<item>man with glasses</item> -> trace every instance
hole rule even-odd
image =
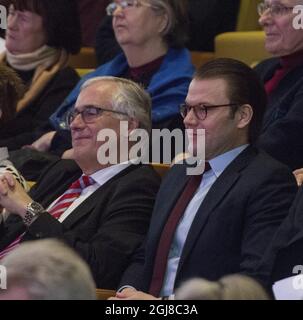
[[[254,71],[242,63],[231,59],[219,59],[208,63],[200,68],[191,82],[185,104],[181,106],[181,112],[191,143],[190,152],[197,155],[199,129],[205,129],[205,173],[201,176],[186,176],[188,164],[176,164],[167,175],[158,193],[146,245],[136,252],[133,258],[134,263],[127,269],[120,284],[120,289],[116,299],[149,299],[170,296],[182,282],[191,278],[200,277],[214,281],[228,274],[241,273],[251,276],[257,276],[256,269],[273,235],[287,213],[297,189],[294,177],[288,168],[254,147],[260,129],[266,102],[264,90]]]
[[[155,196],[159,186],[159,176],[147,165],[132,165],[130,161],[123,162],[134,142],[128,141],[128,134],[119,132],[121,120],[128,124],[129,132],[139,127],[149,132],[151,126],[150,97],[140,86],[128,80],[110,77],[92,78],[83,85],[75,106],[69,115],[68,120],[71,130],[75,162],[70,160],[59,160],[46,170],[32,192],[28,196],[10,174],[0,176],[0,204],[11,213],[6,222],[0,225],[0,260],[23,241],[47,238],[59,238],[75,249],[89,264],[98,287],[112,289],[116,287],[133,251],[142,243],[148,227]],[[104,147],[105,141],[100,138],[104,128],[116,134],[117,145],[113,147],[116,154],[116,164],[100,160],[100,148]],[[119,151],[124,149],[126,154]],[[109,145],[111,152],[113,146]],[[129,148],[124,146],[129,143]]]
[[[267,110],[265,114],[261,133],[259,139],[259,147],[263,149],[276,159],[286,164],[293,170],[303,167],[303,113],[302,109],[303,101],[303,29],[297,28],[295,22],[298,15],[294,9],[298,5],[303,5],[303,0],[265,0],[264,3],[259,4],[258,10],[260,17],[259,21],[265,32],[265,48],[273,57],[260,63],[255,69],[264,83],[268,99]]]

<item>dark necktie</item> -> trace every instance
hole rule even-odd
[[[168,219],[164,227],[159,241],[157,250],[154,262],[154,266],[151,283],[150,284],[149,293],[154,296],[158,297],[162,287],[166,269],[169,251],[171,246],[174,234],[176,230],[177,226],[187,207],[189,203],[193,197],[200,184],[202,180],[203,174],[199,175],[191,176],[177,202],[168,218]],[[206,163],[204,173],[210,169],[209,163]]]
[[[273,76],[270,80],[265,83],[265,89],[268,97],[269,96],[270,96],[272,92],[276,89],[280,82],[290,70],[291,69],[287,66],[282,66],[276,70]]]

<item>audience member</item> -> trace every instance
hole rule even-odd
[[[120,162],[128,156],[134,142],[129,142],[127,133],[119,135],[121,122],[127,122],[130,133],[137,128],[142,128],[149,132],[151,127],[150,98],[141,87],[129,80],[110,77],[102,77],[89,80],[83,85],[74,109],[69,114],[68,120],[71,130],[75,161],[60,160],[47,169],[28,196],[10,174],[0,176],[0,204],[11,213],[8,219],[0,225],[0,259],[16,248],[22,241],[46,238],[58,238],[63,240],[77,251],[89,265],[98,287],[112,289],[117,286],[134,250],[141,245],[148,227],[156,193],[161,180],[149,165],[134,165],[130,162]],[[117,134],[116,164],[110,163],[100,150],[106,148],[106,142],[98,139],[100,132],[105,128]]]
[[[117,299],[152,299],[156,297],[170,296],[181,283],[189,279],[199,277],[215,281],[228,274],[239,273],[249,275],[254,274],[268,244],[285,216],[293,200],[297,189],[295,180],[289,168],[254,147],[261,125],[266,103],[265,92],[254,71],[244,64],[233,59],[218,59],[206,64],[199,69],[190,85],[185,104],[180,107],[186,129],[191,129],[188,134],[191,142],[189,150],[193,154],[199,154],[199,129],[205,129],[205,171],[203,177],[199,175],[187,177],[187,164],[176,164],[167,174],[158,193],[145,246],[138,250],[133,257],[133,262],[123,276]]]
[[[0,300],[96,300],[96,294],[95,285],[90,271],[86,263],[71,249],[60,241],[51,239],[46,240],[32,241],[24,243],[1,261],[1,265],[6,267],[7,275],[7,290],[0,290]]]
[[[0,145],[16,150],[26,144],[28,136],[32,137],[34,130],[47,124],[48,118],[69,93],[79,79],[77,73],[67,65],[69,53],[76,53],[80,50],[81,41],[80,24],[78,15],[77,6],[74,0],[11,0],[9,9],[8,22],[6,33],[6,52],[0,57],[0,61],[17,72],[27,89],[25,96],[18,102],[16,117],[0,128]]]
[[[188,10],[189,22],[186,28],[189,29],[189,38],[186,44],[188,49],[196,51],[214,51],[214,40],[216,35],[221,33],[235,30],[239,8],[239,0],[227,0],[223,1],[217,0],[188,0]],[[116,56],[121,50],[119,45],[115,39],[113,30],[111,25],[112,23],[110,17],[105,17],[102,21],[97,33],[96,46],[96,53],[98,62],[100,65],[105,63]],[[134,1],[140,3],[140,2],[141,1]]]
[[[303,33],[301,29],[297,29],[293,27],[293,22],[296,15],[293,11],[294,6],[303,4],[303,0],[266,0],[258,6],[260,17],[259,21],[265,32],[265,49],[275,57],[264,61],[257,66],[256,70],[264,82],[268,98],[268,107],[264,119],[263,127],[259,140],[259,146],[269,153],[273,157],[286,164],[293,170],[303,167],[303,113],[302,109],[303,99]]]
[[[253,278],[238,274],[230,275],[223,277],[217,281],[209,281],[205,279],[194,279],[186,281],[176,292],[176,299],[179,300],[269,300],[270,298],[264,288],[256,281]]]
[[[303,257],[302,253],[303,251],[303,217],[302,213],[303,209],[303,187],[301,186],[298,191],[297,195],[288,215],[283,222],[276,233],[260,264],[260,271],[259,280],[261,281],[270,289],[275,282],[285,278],[294,276],[302,273]],[[294,286],[292,290],[296,290]],[[302,284],[301,279],[300,282]]]
[[[68,134],[67,130],[58,130],[66,127],[66,114],[74,104],[79,92],[82,83],[91,77],[107,75],[119,76],[130,79],[143,85],[152,97],[152,114],[153,128],[165,128],[172,129],[183,126],[179,113],[178,106],[184,99],[194,70],[189,53],[183,46],[186,36],[182,28],[185,10],[184,1],[176,0],[148,0],[148,1],[136,4],[131,2],[112,3],[108,9],[108,13],[113,15],[113,26],[117,40],[124,52],[110,62],[100,67],[95,71],[84,77],[70,94],[59,108],[51,117],[51,123],[57,131],[47,133],[31,146],[40,151],[46,151],[58,148],[61,153],[62,147],[57,146],[63,143],[62,136]],[[66,143],[63,149],[70,147],[70,143]]]

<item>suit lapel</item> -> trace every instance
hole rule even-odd
[[[194,220],[189,231],[182,253],[180,261],[178,268],[178,273],[182,266],[192,250],[197,240],[207,223],[209,217],[216,207],[221,204],[228,193],[231,192],[232,188],[239,178],[241,174],[241,170],[248,165],[249,162],[255,157],[256,153],[255,148],[249,147],[241,153],[224,171],[212,186],[198,210]]]
[[[110,188],[110,184],[114,183],[118,179],[127,174],[138,166],[134,165],[131,165],[113,177],[103,185],[98,188],[95,192],[86,199],[62,222],[64,226],[69,229],[83,217],[89,214],[103,201],[106,196],[107,192]]]

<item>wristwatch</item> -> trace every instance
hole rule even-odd
[[[40,215],[41,213],[45,212],[45,209],[38,203],[34,201],[27,205],[27,210],[25,215],[23,219],[24,224],[28,227],[29,226],[30,226],[34,219]]]

